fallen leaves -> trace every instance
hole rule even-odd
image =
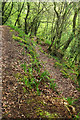
[[[64,104],[66,103],[67,106],[67,103],[62,101],[61,102],[60,96],[56,92],[49,88],[49,83],[45,81],[45,84],[41,83],[40,88],[41,95],[39,96],[36,95],[36,89],[32,88],[32,90],[29,90],[29,88],[24,86],[24,82],[19,81],[23,78],[24,74],[27,78],[30,77],[26,75],[21,67],[21,64],[25,62],[26,60],[27,64],[32,65],[30,60],[30,56],[28,57],[25,52],[24,56],[21,54],[20,53],[24,52],[24,50],[17,42],[13,41],[11,41],[12,39],[9,35],[8,28],[7,30],[5,26],[4,30],[4,34],[5,38],[3,42],[4,51],[3,52],[3,70],[4,68],[3,77],[4,75],[3,80],[3,116],[7,115],[7,119],[9,117],[17,118],[15,117],[24,117],[24,118],[29,116],[30,117],[38,117],[38,115],[34,113],[36,113],[36,109],[39,108],[44,110],[47,118],[49,116],[53,113],[54,113],[56,117],[58,113],[59,117],[62,117],[69,116],[68,109]],[[58,91],[62,91],[64,93],[63,95],[70,93],[71,92],[67,90],[67,83],[70,81],[67,78],[66,83],[65,82],[65,80],[63,77],[62,79],[59,70],[53,67],[54,63],[54,62],[52,58],[46,58],[49,56],[46,56],[42,51],[41,53],[38,49],[38,46],[34,47],[36,48],[37,52],[40,56],[39,55],[39,60],[42,61],[42,68],[40,68],[40,74],[41,72],[43,73],[45,69],[49,71],[51,79],[52,78],[58,78],[54,81],[60,86],[58,89]],[[40,77],[34,69],[31,69],[38,83],[39,79],[38,78]],[[74,114],[75,110],[74,107],[68,105],[69,109],[71,108]],[[66,84],[66,89],[64,89],[64,83],[65,85]],[[68,87],[71,87],[70,89],[73,90],[72,87],[70,86]],[[44,76],[45,76],[45,74],[41,74]],[[41,101],[39,104],[38,101]],[[43,117],[41,112],[40,116],[41,115]],[[74,91],[71,91],[72,93]],[[74,93],[77,94],[77,92]],[[69,85],[70,85],[70,83],[68,84]],[[27,116],[26,114],[27,112]],[[8,69],[5,69],[6,68]]]

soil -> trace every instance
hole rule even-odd
[[[12,29],[6,26],[2,26],[2,44],[3,42],[2,57],[3,62],[2,65],[2,89],[3,87],[2,94],[2,116],[7,119],[12,118],[16,119],[19,118],[41,118],[42,115],[45,119],[45,116],[47,119],[47,117],[46,113],[51,115],[57,118],[68,118],[68,119],[72,118],[73,113],[69,112],[67,108],[64,104],[64,99],[63,101],[62,97],[73,97],[76,99],[80,97],[80,93],[76,89],[72,82],[69,78],[64,78],[62,75],[62,74],[59,69],[54,67],[54,62],[56,61],[52,58],[50,58],[45,54],[41,52],[40,51],[38,45],[35,47],[37,52],[40,56],[39,57],[40,62],[41,62],[43,66],[42,70],[47,69],[53,79],[55,78],[55,82],[57,85],[58,86],[57,91],[60,92],[60,95],[56,93],[56,92],[49,89],[45,89],[43,86],[41,89],[46,92],[44,92],[39,96],[34,94],[35,91],[33,89],[33,92],[27,89],[27,90],[26,94],[23,89],[24,85],[22,82],[18,81],[18,79],[16,77],[16,73],[19,73],[24,74],[24,71],[23,71],[20,66],[22,62],[23,64],[26,60],[28,64],[29,63],[29,59],[27,55],[27,50],[25,55],[22,54],[24,51],[24,48],[20,46],[20,44],[16,41],[12,39],[12,32],[9,31]],[[80,107],[79,104],[79,100],[74,107],[75,107],[77,112],[75,113],[76,115],[78,111],[79,112]],[[17,32],[13,31],[16,36],[17,34]],[[45,49],[43,45],[42,47],[44,49]],[[46,63],[43,63],[44,62]]]

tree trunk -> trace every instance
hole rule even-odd
[[[21,4],[19,2],[18,4],[18,14],[20,9]],[[20,28],[20,19],[18,19],[18,28]],[[20,18],[20,17],[19,16],[19,18]]]
[[[40,21],[36,24],[34,34],[36,36],[38,29],[40,25]]]
[[[14,26],[16,26],[16,25],[19,20],[19,18],[21,14],[22,10],[24,6],[24,2],[20,10],[18,11],[20,11],[18,15],[17,19]]]
[[[13,1],[11,7],[11,8],[8,14],[6,15],[4,15],[4,12],[3,12],[2,13],[2,25],[6,23],[6,22],[10,16],[13,8]],[[3,3],[2,7],[2,11],[3,11],[6,3]],[[5,18],[4,19],[4,17],[5,17]]]
[[[49,46],[48,50],[51,51],[51,48],[55,39],[56,35],[53,37],[53,39],[50,46]]]
[[[72,32],[68,40],[64,46],[62,50],[65,51],[66,50],[73,39],[75,35],[75,31],[76,21],[77,15],[80,9],[79,7],[77,11],[76,9],[73,19],[73,25]]]
[[[72,32],[68,40],[64,46],[62,50],[63,51],[65,51],[66,50],[73,39],[74,38],[74,34]]]
[[[27,9],[28,7],[27,13],[25,19],[25,34],[29,34],[28,33],[27,27],[28,28],[27,24],[27,20],[30,10],[30,5],[31,4],[27,3]]]
[[[4,16],[4,11],[5,13],[4,9],[6,2],[2,2],[2,25],[3,25],[5,20],[3,19],[5,19]]]

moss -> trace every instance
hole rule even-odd
[[[10,30],[10,32],[13,32],[13,30]]]
[[[47,111],[42,110],[41,108],[37,108],[36,113],[37,111],[37,115],[40,115],[41,117],[54,118],[59,116],[55,113],[51,113]]]
[[[38,103],[43,104],[41,105],[46,106],[46,103],[45,105],[43,101],[38,101]]]
[[[35,102],[35,99],[31,98],[33,99],[29,99],[25,102],[28,104],[32,104],[32,102]]]
[[[22,78],[22,74],[20,73],[16,73],[14,76],[17,78]]]
[[[27,112],[26,117],[26,118],[30,118],[31,114],[28,114]]]
[[[43,117],[45,117],[45,113],[44,112],[41,108],[37,108],[36,113],[37,111],[37,115],[39,115]]]
[[[50,118],[54,118],[57,117],[58,119],[58,115],[56,113],[52,113],[52,114],[46,111],[45,110],[46,117]]]
[[[20,74],[22,73],[17,73],[14,75],[18,80],[19,81],[24,82],[25,80],[26,79],[30,76],[25,75],[27,76]]]

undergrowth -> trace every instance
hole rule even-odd
[[[34,38],[30,38],[29,34],[27,35],[20,29],[19,29],[16,27],[9,25],[7,26],[9,26],[13,29],[18,32],[18,36],[17,36],[13,34],[12,38],[17,41],[18,41],[18,42],[21,46],[25,48],[25,51],[21,54],[27,54],[27,55],[29,59],[29,63],[27,64],[26,60],[25,62],[21,64],[21,67],[24,72],[24,75],[23,75],[20,73],[16,73],[16,79],[17,77],[19,82],[20,80],[24,85],[23,90],[24,88],[24,92],[27,92],[27,88],[28,89],[35,92],[34,93],[34,94],[39,95],[41,95],[42,90],[40,88],[44,86],[46,86],[48,90],[49,88],[52,89],[54,91],[56,91],[56,88],[57,86],[55,82],[54,83],[55,79],[51,79],[50,76],[49,72],[46,70],[42,71],[42,67],[43,67],[40,61],[39,60],[39,56],[36,52],[35,47],[37,43],[32,39]],[[76,74],[74,75],[78,74],[72,69],[74,68],[70,68],[72,67],[66,63],[62,63],[58,61],[59,62],[55,62],[55,67],[57,67],[58,66],[61,70],[62,73],[65,78],[71,77],[69,78],[72,79],[74,78],[68,73]],[[73,98],[67,98],[68,103],[71,105],[73,105],[74,100],[71,99]],[[52,115],[47,112],[45,113],[47,116],[51,116]],[[39,112],[39,113],[42,117],[43,113],[43,112]],[[45,52],[41,49],[40,47],[40,51],[43,52]],[[78,115],[75,117],[78,118]],[[56,59],[58,59],[57,57]]]
[[[71,78],[69,79],[73,80],[73,81],[77,86],[78,84],[77,79],[77,75],[78,73],[75,69],[71,67],[69,63],[65,61],[64,62],[60,62],[58,59],[58,62],[55,62],[54,66],[59,68],[60,70],[60,71],[65,78]]]
[[[34,37],[30,38],[29,34],[27,35],[20,29],[14,26],[10,25],[7,26],[9,26],[13,29],[18,32],[18,36],[15,36],[13,33],[13,39],[14,39],[19,42],[20,45],[26,48],[24,49],[27,49],[27,52],[33,57],[30,59],[34,59],[35,64],[36,62],[37,68],[38,66],[37,62],[39,55],[36,53],[35,48],[36,45],[38,43],[32,39],[34,39]],[[59,57],[53,56],[54,60],[55,58],[57,62],[55,62],[54,66],[60,68],[60,71],[65,78],[69,78],[72,79],[75,84],[78,85],[77,79],[76,78],[78,74],[77,70],[76,72],[77,67],[73,64],[68,61],[64,60],[62,61],[64,62],[59,61],[61,60],[57,58]],[[40,45],[39,44],[39,48],[41,52],[46,54],[42,49]],[[45,41],[47,40],[43,41],[46,43]],[[51,82],[50,85],[51,87]]]
[[[13,34],[12,38],[17,41],[18,41],[20,45],[26,49],[27,53],[26,53],[29,59],[30,63],[31,64],[27,64],[26,61],[22,64],[21,65],[22,70],[23,68],[25,75],[19,80],[24,83],[25,87],[23,88],[25,93],[28,87],[30,90],[34,90],[32,89],[36,90],[36,94],[39,95],[40,95],[41,91],[40,89],[42,85],[52,89],[55,91],[56,91],[56,83],[54,83],[54,80],[50,78],[50,74],[46,70],[42,71],[41,67],[42,68],[41,62],[40,64],[39,60],[39,56],[36,52],[35,47],[37,43],[32,39],[34,38],[30,39],[28,35],[24,34],[24,32],[21,32],[21,30],[15,27],[9,25],[10,27],[14,29],[14,30],[18,32],[18,36],[17,36]],[[25,54],[24,52],[23,54]]]

